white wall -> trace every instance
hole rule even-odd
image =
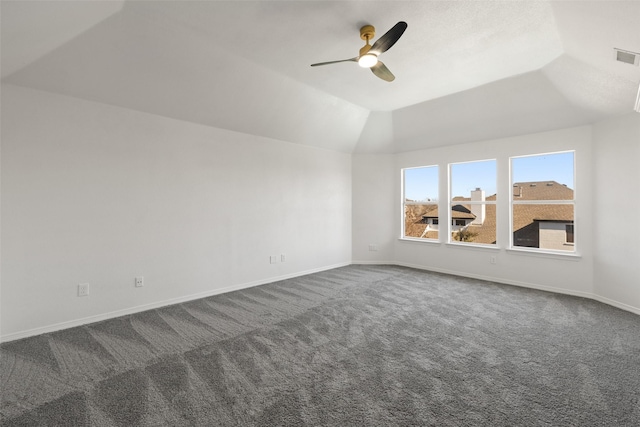
[[[351,155],[236,133],[111,106],[9,85],[2,85],[2,209],[1,336],[5,340],[165,303],[345,264],[351,261]],[[90,282],[90,297],[76,297],[78,283]],[[286,263],[270,264],[268,256],[286,254]],[[144,276],[145,287],[134,288],[134,276]]]
[[[386,176],[393,176],[393,186],[370,184],[368,193],[358,195],[358,199],[354,199],[354,227],[361,227],[360,233],[353,235],[354,262],[371,262],[376,256],[364,251],[369,241],[363,238],[371,233],[384,231],[389,234],[377,238],[393,242],[393,256],[396,263],[410,266],[538,288],[593,297],[593,224],[592,138],[591,126],[580,127],[517,137],[400,153],[393,156],[354,156],[354,183],[365,182],[373,170],[384,170]],[[497,249],[479,248],[467,245],[408,241],[399,239],[401,218],[400,173],[402,168],[439,164],[440,168],[440,211],[447,211],[447,163],[497,158],[498,192],[497,212],[499,224]],[[508,223],[509,211],[508,199],[511,189],[509,183],[509,156],[551,152],[562,150],[576,150],[576,198],[578,203],[576,215],[576,228],[579,241],[579,257],[555,256],[538,254],[534,255],[507,250],[510,232]],[[361,215],[370,203],[374,204],[378,213],[375,221]],[[391,205],[395,209],[380,209],[384,203]],[[497,264],[490,264],[491,256],[497,256]],[[354,186],[354,194],[362,190]],[[379,228],[376,224],[384,224],[384,228]]]
[[[640,240],[637,225],[637,218],[640,211],[640,114],[632,113],[624,117],[599,123],[594,126],[594,183],[595,247],[594,282],[595,292],[608,302],[613,301],[628,307],[635,307],[640,313],[640,256]]]
[[[394,167],[394,156],[386,154],[376,155],[360,154],[353,156],[353,240],[353,258],[355,263],[393,263],[395,258],[394,252],[397,229],[395,221],[389,221],[402,207],[392,199],[399,173]],[[372,244],[376,250],[370,250]]]

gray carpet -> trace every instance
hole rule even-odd
[[[590,300],[399,267],[355,265],[0,345],[1,421],[2,426],[276,426],[280,425],[377,426],[640,426],[640,317]]]

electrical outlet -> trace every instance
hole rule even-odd
[[[82,283],[78,285],[78,297],[88,296],[89,294],[89,283]]]
[[[135,287],[143,287],[144,285],[144,280],[143,276],[138,276],[136,277],[135,278]]]
[[[495,256],[491,256],[490,259],[490,263],[493,264],[497,264],[497,257]]]
[[[370,244],[369,247],[369,251],[377,251],[378,249],[377,245],[373,244]]]
[[[277,256],[275,255],[271,255],[270,258],[270,263],[273,264],[277,263]]]
[[[285,254],[281,254],[281,262],[285,262],[286,261],[286,257]]]

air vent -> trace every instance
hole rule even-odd
[[[640,66],[640,53],[632,52],[614,48],[615,57],[616,61],[637,66]]]

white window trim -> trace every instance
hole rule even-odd
[[[451,242],[446,242],[447,247],[448,246],[481,250],[493,250],[498,251],[502,249],[496,244],[489,244],[471,243],[455,241]]]
[[[401,233],[399,240],[420,242],[436,243],[440,243],[440,233],[438,233],[439,237],[438,239],[425,238],[409,237],[406,236],[405,223],[405,208],[406,204],[405,189],[405,170],[418,169],[435,167],[438,172],[438,178],[437,187],[439,188],[440,183],[439,182],[440,177],[439,172],[440,164],[433,164],[431,165],[417,166],[401,168],[400,170],[401,188],[401,201],[400,205]],[[440,201],[437,201],[432,204],[438,205]],[[427,204],[425,203],[410,203],[413,204]]]
[[[581,254],[576,252],[562,251],[556,251],[545,249],[533,248],[516,247],[512,248],[507,248],[506,251],[512,254],[527,256],[534,256],[544,258],[574,260],[576,261],[582,258]]]
[[[487,159],[483,159],[458,162],[450,162],[447,166],[447,198],[448,202],[447,217],[447,234],[444,240],[445,244],[461,247],[492,248],[498,248],[498,222],[496,221],[496,244],[482,244],[456,241],[452,239],[453,225],[453,216],[451,212],[454,205],[463,204],[462,201],[456,201],[452,200],[454,196],[452,193],[452,166],[455,165],[477,163],[491,161],[495,162],[496,170],[496,196],[498,193],[499,184],[498,179],[498,158],[489,158]],[[464,201],[464,204],[471,205],[496,205],[496,212],[497,210],[497,200],[471,201]]]
[[[581,257],[577,250],[578,246],[577,219],[578,217],[576,209],[577,196],[576,163],[576,150],[561,150],[563,151],[546,152],[542,153],[511,156],[508,159],[509,175],[509,189],[507,193],[509,196],[509,244],[507,252],[519,254],[524,253],[538,256],[556,258],[575,258],[580,259]],[[513,195],[513,159],[559,154],[573,153],[573,192],[574,196],[573,200],[516,200]],[[568,204],[573,206],[574,243],[565,243],[565,245],[574,247],[572,251],[566,251],[526,247],[518,246],[514,246],[513,217],[513,206],[519,204],[529,204],[533,205],[546,204]]]
[[[412,237],[401,237],[397,239],[400,241],[406,242],[410,242],[422,244],[423,243],[435,245],[441,245],[441,242],[437,239],[418,238]]]

